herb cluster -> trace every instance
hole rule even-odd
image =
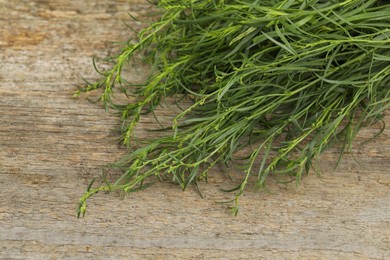
[[[233,211],[237,215],[238,199],[243,192],[252,174],[257,178],[255,185],[263,186],[269,174],[291,174],[297,181],[311,168],[313,159],[334,141],[341,143],[341,154],[348,148],[359,129],[364,125],[381,118],[383,111],[390,106],[390,5],[387,1],[367,0],[322,1],[316,0],[158,0],[159,19],[140,32],[136,44],[129,41],[117,56],[109,58],[114,63],[110,69],[101,73],[102,77],[100,81],[88,85],[83,91],[102,89],[101,100],[106,107],[120,112],[123,123],[123,142],[130,147],[129,154],[114,165],[124,170],[123,174],[116,182],[95,188],[89,186],[80,203],[79,214],[85,214],[87,198],[99,191],[121,190],[129,192],[139,189],[147,178],[154,176],[171,180],[184,188],[202,178],[206,178],[209,170],[217,163],[242,162],[245,166],[242,180],[237,187],[231,190],[235,192]],[[142,116],[153,111],[166,97],[181,97],[192,103],[176,115],[171,123],[171,129],[164,136],[149,140],[138,149],[131,149],[134,129]],[[144,55],[144,61],[152,65],[152,71],[143,85],[127,82],[122,71],[135,55]],[[115,92],[135,97],[136,101],[125,104],[117,104],[112,97]],[[248,152],[245,157],[236,155],[243,150]]]

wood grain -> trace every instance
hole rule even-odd
[[[242,211],[236,218],[229,215],[225,206],[214,202],[231,197],[218,189],[230,185],[222,169],[215,171],[208,182],[200,185],[206,199],[201,199],[192,188],[184,192],[170,183],[157,183],[151,188],[122,199],[116,194],[99,194],[90,201],[85,219],[76,219],[78,199],[93,176],[100,176],[103,166],[120,158],[124,151],[117,144],[119,122],[115,115],[105,113],[99,105],[88,102],[85,98],[75,99],[71,95],[82,82],[81,77],[96,79],[90,58],[95,55],[103,57],[113,51],[111,41],[124,41],[132,34],[121,21],[125,20],[137,29],[141,24],[128,19],[127,12],[142,18],[149,7],[146,2],[138,0],[125,1],[93,0],[54,0],[14,1],[0,0],[0,224],[0,259],[275,259],[390,259],[390,127],[376,140],[363,145],[358,144],[381,129],[380,123],[362,130],[351,153],[346,155],[337,169],[333,170],[338,154],[332,149],[323,154],[316,164],[323,174],[320,179],[314,172],[303,179],[301,186],[270,184],[270,192],[249,189],[241,201]],[[134,72],[133,77],[143,77],[142,68]],[[390,115],[388,111],[384,121],[390,126]]]

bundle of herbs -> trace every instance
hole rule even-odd
[[[119,111],[123,122],[123,142],[130,147],[128,155],[113,165],[124,170],[123,175],[113,183],[106,181],[106,185],[94,188],[92,181],[80,202],[79,215],[86,213],[86,199],[99,191],[121,190],[130,192],[141,188],[147,178],[155,176],[178,183],[183,190],[190,184],[196,184],[199,179],[206,178],[209,171],[217,163],[228,164],[240,162],[244,167],[242,179],[231,191],[235,193],[232,210],[237,214],[239,198],[249,181],[255,178],[254,184],[259,187],[264,186],[268,175],[286,174],[299,181],[302,174],[308,172],[315,157],[334,141],[340,142],[340,153],[349,148],[353,139],[361,127],[381,119],[384,110],[390,105],[390,5],[387,1],[371,0],[349,0],[339,1],[305,0],[159,0],[157,6],[160,18],[138,33],[136,41],[128,41],[119,54],[108,59],[114,63],[109,70],[101,72],[102,80],[90,84],[80,91],[102,89],[101,100],[106,107]],[[163,135],[154,139],[143,140],[142,145],[137,147],[133,133],[141,117],[154,111],[167,96],[183,99],[191,103],[174,116],[169,129],[162,128]],[[125,79],[124,70],[132,68],[126,64],[139,56],[144,56],[143,61],[151,64],[152,69],[144,84],[135,84]],[[127,104],[117,103],[113,97],[115,92],[130,96],[131,100]]]

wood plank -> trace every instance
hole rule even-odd
[[[14,1],[0,0],[0,234],[0,259],[260,259],[286,258],[333,259],[390,259],[390,127],[375,141],[359,146],[359,143],[378,132],[381,127],[380,123],[362,130],[351,153],[346,155],[337,169],[331,167],[337,160],[337,151],[332,149],[323,154],[316,164],[322,173],[321,179],[313,173],[303,179],[301,186],[270,184],[270,192],[249,189],[241,201],[242,211],[237,217],[231,217],[225,206],[214,202],[232,197],[218,190],[230,185],[222,169],[215,171],[208,182],[200,185],[206,199],[201,199],[192,188],[182,193],[177,186],[167,183],[157,183],[151,188],[122,199],[118,194],[99,194],[90,201],[85,219],[76,219],[77,202],[92,177],[101,175],[103,166],[120,158],[124,151],[117,144],[119,122],[115,115],[105,114],[100,106],[88,102],[85,98],[75,99],[71,95],[82,82],[81,77],[97,79],[91,61],[93,55],[104,56],[112,52],[112,41],[124,41],[132,33],[120,21],[124,19],[137,29],[142,25],[127,18],[127,10],[142,18],[149,7],[146,2],[138,0],[125,1],[93,0],[56,0]],[[140,78],[143,74],[141,68],[131,76]],[[384,121],[390,126],[390,114],[388,110]],[[151,121],[142,125],[146,130]]]

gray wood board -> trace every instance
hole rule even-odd
[[[112,42],[126,40],[133,33],[120,21],[125,20],[135,28],[141,28],[141,24],[128,18],[127,11],[141,18],[149,8],[146,1],[92,1],[56,0],[14,1],[0,0],[0,248],[0,259],[190,259],[257,259],[261,258],[358,259],[390,259],[390,127],[375,140],[363,145],[358,144],[381,129],[380,123],[362,130],[351,153],[345,155],[337,170],[332,169],[338,157],[337,150],[331,149],[324,153],[315,164],[323,172],[320,179],[314,172],[303,178],[301,186],[269,184],[270,192],[248,189],[241,201],[241,213],[236,217],[230,216],[225,205],[215,204],[217,200],[230,199],[231,195],[221,192],[219,188],[233,186],[227,180],[222,168],[215,171],[208,182],[200,185],[206,199],[201,199],[192,188],[183,192],[175,185],[157,182],[153,187],[121,199],[118,194],[99,194],[90,201],[86,218],[76,219],[77,202],[93,176],[100,176],[103,166],[120,158],[125,152],[117,144],[119,121],[115,115],[105,113],[100,105],[88,102],[85,97],[74,99],[71,95],[82,82],[81,78],[98,79],[90,61],[95,54],[103,58],[113,52]],[[137,67],[131,76],[140,78],[146,72]],[[390,126],[390,115],[387,110],[386,123]],[[141,126],[147,128],[151,120]]]

